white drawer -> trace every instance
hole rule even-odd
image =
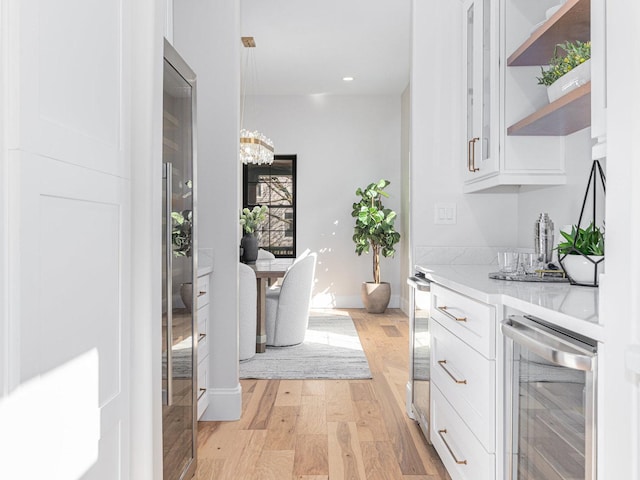
[[[209,306],[205,306],[197,311],[197,322],[198,328],[197,332],[198,336],[198,343],[197,348],[198,362],[201,362],[209,353],[208,323],[209,310]]]
[[[209,399],[206,393],[208,382],[208,359],[206,359],[199,363],[197,369],[197,417],[200,418],[208,406]]]
[[[197,299],[197,308],[199,309],[204,306],[209,304],[209,289],[210,285],[209,280],[209,276],[208,274],[197,278],[197,289],[196,293]]]
[[[485,451],[483,447],[441,393],[437,386],[432,386],[431,407],[431,439],[434,447],[438,453],[452,480],[495,480],[495,456]]]
[[[455,336],[436,321],[431,319],[430,327],[431,341],[431,363],[430,367],[432,385],[436,384],[442,393],[489,453],[495,451],[495,362],[485,358]]]
[[[431,287],[432,301],[431,317],[437,320],[448,329],[487,358],[495,359],[495,307],[478,301],[433,283]]]

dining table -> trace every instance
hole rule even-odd
[[[256,344],[256,353],[264,353],[266,349],[267,338],[266,333],[266,293],[269,282],[272,280],[284,277],[287,270],[293,263],[294,258],[278,258],[274,259],[263,259],[257,260],[252,264],[248,264],[254,271],[256,275],[257,289],[257,303]]]

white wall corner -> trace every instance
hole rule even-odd
[[[239,382],[235,388],[208,388],[207,394],[209,399],[209,404],[199,421],[232,421],[240,419],[242,410],[242,387]]]

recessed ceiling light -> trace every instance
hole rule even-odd
[[[354,77],[349,76],[345,76],[344,78],[343,76],[343,81],[348,82],[350,82],[354,80]]]

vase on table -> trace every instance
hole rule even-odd
[[[252,233],[245,233],[241,241],[241,245],[243,253],[242,256],[242,262],[250,264],[255,262],[258,255],[258,240],[256,236]]]

